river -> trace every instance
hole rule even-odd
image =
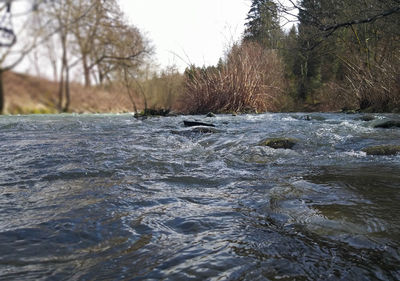
[[[399,115],[374,114],[376,120],[366,122],[359,119],[362,115],[289,113],[233,116],[223,115],[212,118],[185,116],[137,120],[130,115],[41,115],[0,117],[0,280],[400,280],[400,156],[368,156],[360,150],[367,146],[382,144],[399,144],[400,129],[374,129],[373,123],[383,119],[400,119]],[[265,138],[283,136],[299,140],[292,150],[275,149],[257,145]],[[199,133],[183,126],[183,120],[196,120],[216,124],[215,133]]]

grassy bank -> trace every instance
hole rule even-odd
[[[6,72],[4,78],[5,100],[5,114],[32,114],[57,113],[58,93],[58,83],[46,79],[18,73],[10,72]],[[91,87],[87,88],[78,83],[71,83],[71,101],[70,112],[81,113],[100,113],[109,112],[114,113],[129,112],[133,111],[132,105],[130,99],[124,91],[117,88],[107,89],[103,87]],[[136,103],[142,108],[141,99],[137,99]]]

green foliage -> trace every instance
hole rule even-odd
[[[374,0],[356,1],[340,0],[336,1],[324,0],[299,0],[298,31],[293,28],[285,36],[283,40],[283,51],[280,52],[286,65],[286,76],[289,80],[290,90],[298,99],[307,104],[315,104],[321,102],[328,104],[335,109],[346,106],[352,106],[363,109],[373,108],[377,111],[387,111],[399,106],[400,94],[400,82],[398,78],[400,59],[400,48],[398,28],[400,21],[400,9],[391,2]]]
[[[244,38],[245,41],[254,41],[258,43],[262,46],[272,49],[276,49],[280,46],[281,40],[283,34],[280,28],[278,15],[277,6],[274,1],[268,0],[253,0],[251,7],[246,19],[247,20],[245,33]]]

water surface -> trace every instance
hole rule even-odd
[[[368,145],[399,144],[400,129],[374,129],[372,125],[382,119],[400,119],[398,115],[375,115],[376,120],[368,122],[359,120],[360,115],[310,114],[311,121],[300,114],[226,115],[210,118],[192,116],[136,120],[130,115],[57,115],[0,117],[0,280],[300,280],[400,280],[400,156],[368,156],[360,150]],[[295,138],[300,142],[291,150],[277,150],[256,145],[264,138],[282,136]],[[218,132],[210,134],[197,133],[183,127],[183,120],[196,120],[215,123]]]

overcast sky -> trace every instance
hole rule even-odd
[[[152,42],[156,49],[156,58],[161,67],[176,64],[182,72],[189,62],[200,66],[205,65],[212,65],[216,64],[231,42],[240,39],[244,29],[245,18],[249,10],[251,1],[247,0],[120,0],[122,9],[128,17],[132,24],[138,27]]]

